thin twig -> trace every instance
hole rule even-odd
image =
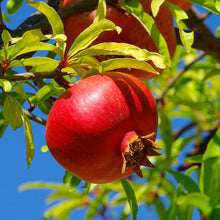
[[[181,78],[184,73],[192,66],[198,61],[206,55],[207,54],[203,52],[201,53],[190,63],[183,69],[173,78],[172,78],[170,82],[167,86],[162,92],[162,93],[158,98],[157,96],[156,100],[159,101],[163,100],[164,95],[165,96],[169,89],[171,89],[178,80],[180,78]]]
[[[46,120],[32,114],[30,111],[23,109],[24,113],[28,116],[29,119],[38,123],[42,125],[46,126]]]
[[[33,73],[29,72],[16,74],[12,75],[8,75],[0,76],[0,79],[5,79],[12,82],[13,81],[31,80],[40,79],[51,79],[59,76],[70,75],[71,73],[64,72],[60,72],[56,70],[55,71],[49,72],[37,72]]]

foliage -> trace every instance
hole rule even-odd
[[[155,169],[143,169],[143,180],[133,175],[128,179],[106,184],[97,185],[84,182],[66,171],[62,184],[40,182],[26,183],[19,188],[20,190],[35,189],[49,189],[53,191],[46,200],[50,203],[57,202],[44,213],[44,219],[68,219],[69,215],[78,207],[86,210],[85,219],[91,219],[95,216],[99,215],[104,218],[114,215],[114,207],[123,207],[123,211],[120,215],[120,219],[126,219],[131,215],[133,220],[137,219],[138,209],[142,203],[147,206],[154,206],[160,219],[191,219],[194,209],[198,209],[202,219],[220,219],[220,106],[219,102],[220,94],[219,60],[212,56],[193,48],[194,32],[185,31],[184,19],[188,17],[186,13],[176,6],[166,1],[166,5],[170,8],[176,21],[183,47],[178,45],[173,60],[169,57],[167,45],[159,30],[152,31],[152,26],[160,5],[164,1],[156,0],[152,1],[152,16],[144,13],[140,3],[136,0],[126,1],[121,1],[120,5],[124,7],[140,21],[151,35],[154,40],[159,39],[157,46],[160,53],[155,53],[124,43],[112,43],[106,42],[91,46],[92,42],[104,31],[116,30],[119,34],[121,29],[109,20],[105,19],[105,1],[100,0],[95,22],[79,35],[68,51],[66,49],[66,38],[62,21],[56,11],[44,2],[32,1],[26,1],[46,16],[51,26],[51,34],[45,34],[39,29],[28,30],[21,36],[14,38],[6,28],[1,33],[2,45],[0,52],[0,87],[1,91],[0,96],[0,138],[9,125],[16,130],[24,125],[26,141],[26,155],[28,168],[34,156],[34,149],[31,119],[36,108],[41,112],[38,118],[47,116],[56,98],[64,92],[67,85],[90,75],[120,68],[134,68],[149,71],[159,76],[145,83],[153,93],[157,102],[159,117],[159,133],[157,142],[159,146],[163,148],[162,155],[151,160],[155,164]],[[219,16],[219,1],[209,0],[191,0],[191,2],[196,3]],[[24,1],[8,0],[8,13],[15,13]],[[126,58],[112,58],[106,61],[100,61],[96,59],[96,55],[105,55],[122,56]],[[177,131],[173,124],[177,119],[187,121],[186,125],[181,125]],[[152,61],[156,67],[165,69],[160,75],[153,66],[145,61]],[[194,146],[194,150],[183,156],[189,146]],[[35,55],[36,51],[46,51],[46,55]],[[30,114],[26,114],[27,107]],[[43,150],[48,150],[44,145]],[[185,162],[181,161],[184,156]],[[38,119],[34,120],[41,123]]]

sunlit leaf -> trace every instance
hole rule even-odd
[[[131,14],[137,19],[138,19],[143,26],[150,35],[162,56],[164,56],[167,65],[170,66],[171,62],[171,60],[169,50],[166,41],[158,29],[153,18],[148,14],[144,12],[143,8],[141,6],[140,2],[137,0],[131,0],[127,2],[125,2],[125,0],[121,1],[120,0],[120,5],[121,5],[126,8],[127,12]]]
[[[188,194],[185,196],[180,197],[177,202],[177,204],[181,205],[183,204],[188,205],[192,205],[198,208],[204,215],[209,216],[211,214],[212,210],[212,208],[210,204],[210,200],[209,197],[201,193],[197,192],[193,192],[193,193]]]
[[[189,1],[196,4],[208,9],[209,10],[214,13],[218,15],[219,17],[220,15],[219,9],[218,7],[218,3],[215,3],[219,1],[214,0],[187,0]],[[217,5],[217,9],[216,7]]]
[[[6,92],[10,92],[12,88],[12,86],[10,82],[8,80],[4,79],[0,79],[0,87],[2,87],[2,89]]]
[[[98,6],[97,9],[95,18],[93,22],[95,22],[105,18],[106,14],[106,7],[107,9],[106,5],[106,1],[104,0],[99,0]]]
[[[124,68],[131,68],[138,69],[150,72],[156,74],[154,75],[159,75],[159,74],[149,63],[145,62],[130,58],[116,58],[114,59],[109,59],[105,61],[102,61],[101,64],[103,67],[104,71],[109,71]]]
[[[62,21],[60,17],[54,9],[47,4],[43,2],[38,1],[36,2],[30,1],[32,0],[27,0],[27,3],[31,6],[35,8],[45,15],[47,18],[52,28],[53,35],[54,34],[64,34],[64,27]]]
[[[104,31],[116,30],[119,33],[121,29],[118,27],[116,27],[114,23],[109,20],[105,19],[102,19],[92,24],[82,32],[81,33],[76,39],[71,46],[71,47],[69,50],[68,54],[70,57],[74,55],[79,51],[86,48],[87,47]]]
[[[151,5],[151,10],[154,17],[156,17],[162,4],[166,1],[164,0],[152,0]]]
[[[186,32],[185,29],[185,23],[184,25],[183,20],[188,18],[188,16],[185,11],[184,11],[179,7],[167,1],[166,2],[167,6],[168,5],[172,12],[176,20],[178,28],[179,28],[180,37],[184,47],[185,47],[186,51],[189,52],[191,51],[191,47],[193,43],[194,39],[194,33],[192,32]]]
[[[162,69],[166,68],[166,65],[163,57],[159,54],[154,52],[150,52],[144,49],[142,49],[134,45],[123,43],[105,42],[107,43],[103,43],[97,44],[82,51],[75,55],[74,57],[88,56],[105,55],[120,55],[132,57],[136,58],[137,60],[144,61],[149,61],[151,60],[154,64],[157,67]]]

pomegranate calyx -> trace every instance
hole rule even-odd
[[[156,149],[161,150],[161,149],[155,142],[148,138],[153,137],[154,133],[153,133],[146,136],[137,136],[132,140],[128,143],[128,147],[123,155],[124,159],[124,163],[122,169],[122,173],[123,173],[129,168],[131,168],[138,176],[142,178],[143,176],[140,168],[141,164],[143,166],[154,168],[154,166],[147,157],[148,156],[159,156],[160,154],[153,149]]]

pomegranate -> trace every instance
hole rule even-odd
[[[193,4],[193,3],[186,0],[166,0],[180,7],[181,8],[185,11],[187,11]]]
[[[129,74],[117,72],[109,72],[104,75],[99,74],[91,76],[80,81],[68,89],[64,93],[55,103],[52,108],[48,117],[46,128],[46,139],[50,152],[60,165],[76,176],[83,180],[94,183],[105,183],[115,181],[128,176],[135,172],[142,178],[142,174],[140,168],[141,165],[153,167],[147,156],[159,155],[154,149],[160,149],[154,142],[157,130],[157,111],[153,97],[147,87],[137,78]]]
[[[131,15],[126,13],[117,7],[108,6],[107,9],[106,18],[114,22],[116,25],[121,27],[122,29],[121,33],[117,35],[116,31],[111,31],[102,33],[99,37],[94,43],[107,42],[122,42],[126,43],[133,44],[143,49],[146,49],[153,52],[159,52],[154,42],[151,37],[139,21],[135,17]],[[69,48],[78,35],[93,22],[96,14],[96,10],[92,10],[94,11],[74,14],[70,16],[63,20],[66,36],[67,34],[67,47]],[[171,12],[167,6],[164,3],[161,7],[159,12],[155,19],[157,27],[164,37],[168,45],[171,57],[173,56],[176,48],[176,40],[173,22],[173,17]],[[151,73],[147,73],[143,71],[137,70],[127,71],[131,73],[137,77],[142,80],[147,80],[156,76],[155,74]],[[146,13],[151,13],[151,7],[150,9],[151,0],[146,0],[141,2]],[[71,4],[76,2],[80,0],[63,0],[60,4],[59,8],[61,9],[66,7]],[[156,70],[162,73],[162,70],[158,69]]]

